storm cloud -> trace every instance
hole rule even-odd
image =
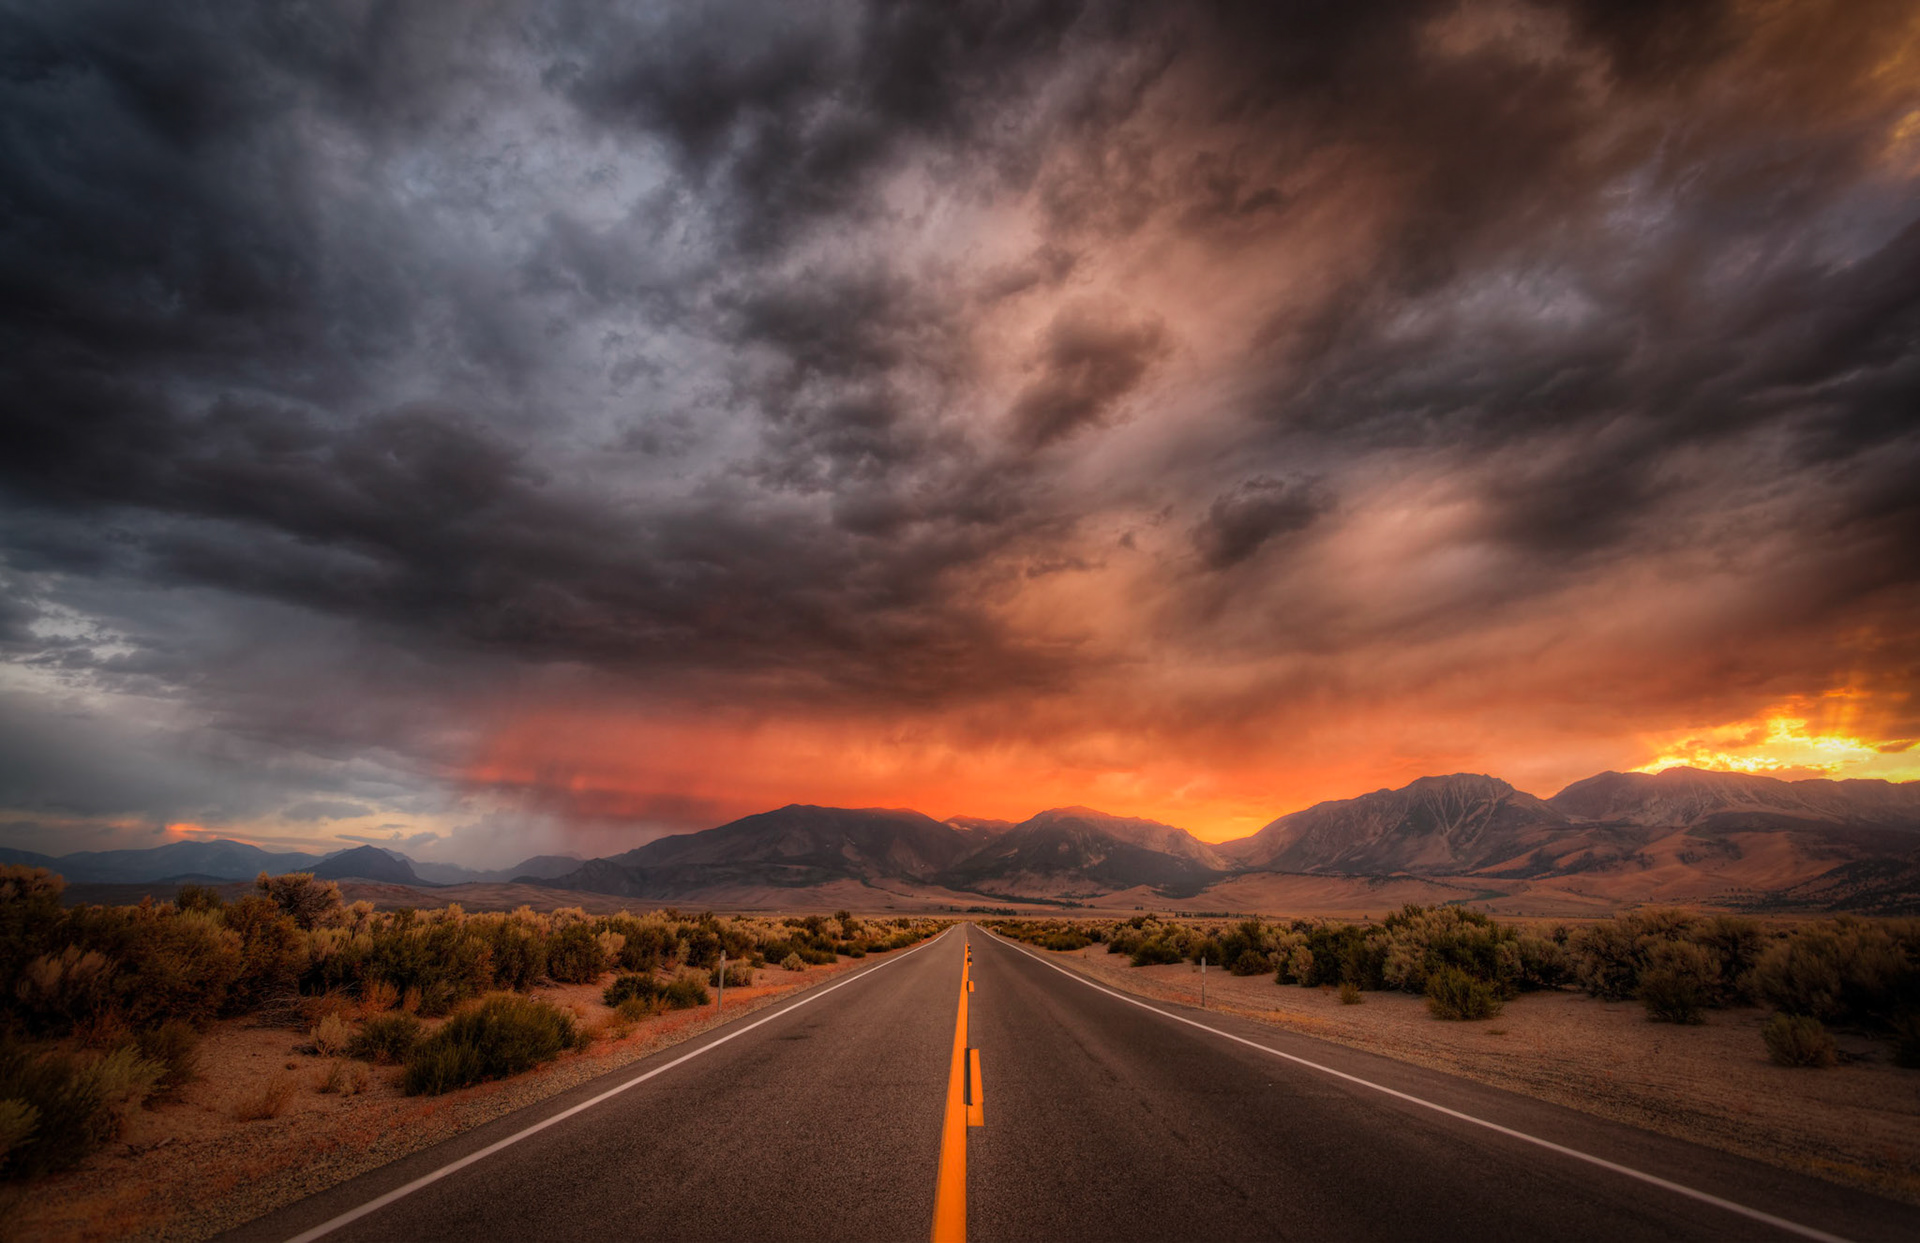
[[[32,842],[185,822],[296,839],[380,840],[398,815],[437,850],[589,822],[610,841],[788,800],[923,803],[931,813],[1024,814],[1052,795],[1209,827],[1444,764],[1546,783],[1646,761],[1647,738],[1846,691],[1851,727],[1890,749],[1912,737],[1920,542],[1920,25],[1901,3],[1624,4],[1553,0],[1250,7],[1051,3],[603,5],[510,2],[195,8],[93,0],[0,13],[0,637],[7,815],[47,827]]]

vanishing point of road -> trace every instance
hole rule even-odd
[[[237,1240],[836,1240],[1423,1240],[1914,1239],[1920,1218],[1912,1207],[1436,1072],[1215,1013],[1124,996],[973,926],[961,926],[790,999],[253,1221],[227,1236]]]

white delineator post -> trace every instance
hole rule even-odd
[[[726,971],[726,958],[723,948],[720,954],[716,1006],[716,1015],[722,1009],[724,1001],[724,990]]]

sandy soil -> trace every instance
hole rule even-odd
[[[138,1112],[120,1141],[106,1147],[75,1169],[11,1192],[11,1203],[0,1204],[0,1236],[24,1240],[198,1240],[519,1108],[532,1104],[703,1032],[720,1021],[714,1004],[643,1020],[624,1034],[600,999],[599,985],[551,986],[533,992],[574,1010],[599,1039],[525,1075],[433,1097],[407,1097],[398,1089],[398,1067],[365,1067],[367,1089],[353,1096],[319,1091],[336,1059],[307,1054],[308,1026],[271,1026],[250,1018],[217,1024],[202,1041],[200,1076],[171,1101]],[[845,960],[799,973],[770,968],[757,971],[754,987],[726,989],[725,1016],[729,1019],[809,988],[859,964]],[[276,1117],[242,1122],[235,1116],[276,1080],[293,1085],[284,1109]]]
[[[1528,994],[1508,1004],[1497,1018],[1479,1022],[1440,1022],[1428,1016],[1423,997],[1370,991],[1359,1005],[1341,1005],[1336,991],[1276,985],[1270,976],[1237,977],[1210,970],[1205,981],[1208,1007],[1462,1076],[1576,1109],[1920,1205],[1920,1072],[1892,1067],[1884,1043],[1839,1034],[1842,1064],[1827,1070],[1786,1069],[1768,1061],[1760,1032],[1768,1014],[1754,1008],[1709,1012],[1702,1027],[1651,1023],[1638,1002],[1608,1003],[1570,992]],[[1107,985],[1147,997],[1193,1004],[1198,1000],[1200,976],[1187,964],[1135,968],[1095,944],[1081,951],[1046,955]]]

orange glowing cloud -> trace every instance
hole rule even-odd
[[[1651,773],[1681,766],[1713,770],[1758,773],[1783,777],[1876,778],[1899,781],[1920,779],[1920,740],[1873,738],[1869,714],[1873,697],[1856,687],[1842,687],[1811,699],[1796,699],[1774,706],[1756,718],[1692,731],[1652,742],[1657,757],[1634,770]]]

